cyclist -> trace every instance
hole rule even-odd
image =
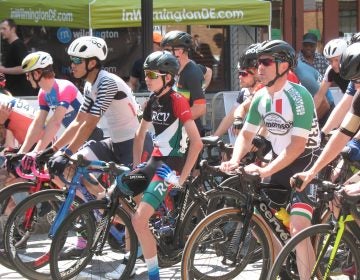
[[[52,141],[62,125],[66,128],[75,117],[83,101],[83,97],[77,87],[68,80],[56,79],[53,67],[53,60],[50,54],[42,51],[37,51],[26,56],[22,62],[22,68],[26,75],[29,82],[33,88],[40,88],[38,95],[39,110],[34,120],[29,127],[25,140],[18,153],[19,154],[29,153],[24,156],[24,162],[31,160],[41,151],[45,149]],[[50,111],[54,113],[49,117]]]
[[[70,45],[67,52],[70,56],[72,72],[75,78],[85,79],[86,83],[84,87],[85,100],[75,118],[67,128],[62,135],[45,153],[52,153],[61,149],[49,162],[48,166],[50,171],[57,175],[61,175],[68,163],[71,156],[76,153],[89,137],[96,126],[103,116],[106,120],[109,131],[110,137],[100,141],[93,141],[89,143],[77,153],[84,155],[88,160],[96,160],[111,161],[128,165],[132,164],[133,160],[131,152],[136,130],[139,125],[137,114],[138,105],[135,100],[129,87],[121,78],[101,68],[101,62],[105,60],[108,53],[108,49],[105,41],[101,38],[89,36],[85,36],[76,39]],[[103,193],[104,189],[99,185],[95,186],[88,183],[84,182],[93,194]],[[148,134],[144,155],[147,156],[145,152],[151,151],[152,145],[150,136]]]
[[[230,161],[221,163],[221,169],[227,171],[237,168],[241,159],[250,151],[252,140],[263,122],[268,131],[268,139],[271,143],[273,152],[273,158],[267,166],[260,166],[252,164],[245,167],[245,171],[249,173],[257,173],[263,178],[270,177],[270,182],[290,189],[290,178],[295,172],[304,170],[312,162],[320,143],[320,136],[317,119],[312,96],[303,86],[287,81],[287,74],[290,68],[295,67],[295,51],[289,44],[281,40],[264,41],[257,50],[258,58],[258,71],[260,82],[266,86],[257,92],[253,99],[243,127],[235,142],[233,155]],[[295,192],[292,201],[290,223],[290,230],[292,235],[311,225],[313,207],[301,201],[301,197]],[[313,250],[310,243],[296,251],[300,254],[302,250]],[[311,197],[313,193],[312,185],[303,191]],[[303,267],[298,267],[301,274]]]
[[[172,87],[175,82],[175,77],[179,69],[179,64],[175,56],[166,51],[157,51],[149,55],[144,62],[145,80],[148,88],[152,93],[150,99],[145,108],[142,121],[136,133],[134,144],[134,164],[140,163],[141,152],[146,132],[152,122],[155,129],[154,150],[146,166],[134,172],[141,172],[147,175],[149,185],[135,186],[127,186],[136,195],[143,193],[143,196],[135,214],[132,218],[132,223],[137,234],[148,269],[149,280],[159,279],[159,270],[156,249],[156,242],[148,226],[149,219],[165,197],[169,185],[167,181],[179,188],[187,178],[198,157],[199,151],[203,148],[199,133],[192,117],[188,102],[184,97],[174,91]],[[109,273],[105,276],[112,279],[119,279],[126,265],[122,264],[113,272]],[[190,144],[187,152],[187,136]],[[177,171],[178,176],[167,167]],[[167,177],[165,183],[162,177]],[[163,162],[169,166],[164,167]],[[158,173],[160,168],[162,174]]]
[[[238,63],[239,81],[241,88],[242,88],[237,98],[236,102],[228,114],[224,118],[219,125],[217,129],[214,133],[214,136],[222,136],[231,125],[233,125],[233,129],[234,135],[237,135],[243,124],[243,120],[245,116],[254,93],[259,87],[260,83],[257,74],[257,58],[256,49],[259,47],[260,43],[255,43],[257,44],[252,44],[244,50],[240,58]],[[246,99],[248,102],[243,103]]]
[[[203,89],[204,74],[200,67],[193,61],[189,57],[189,53],[193,46],[192,36],[184,31],[171,31],[165,34],[162,40],[161,45],[162,48],[172,53],[178,60],[180,65],[180,69],[176,79],[174,90],[182,95],[189,101],[192,115],[196,123],[200,133],[203,137],[205,133],[200,117],[206,114],[206,101]]]
[[[329,65],[325,73],[318,92],[314,96],[314,100],[317,111],[321,111],[323,112],[327,110],[328,116],[334,108],[333,104],[329,104],[325,97],[328,90],[333,83],[339,86],[342,92],[345,93],[349,83],[349,81],[342,78],[339,74],[339,63],[341,55],[347,46],[347,42],[342,39],[333,39],[328,42],[325,46],[323,52],[324,55],[329,62]]]

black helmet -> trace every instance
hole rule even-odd
[[[343,53],[340,60],[340,76],[345,79],[348,80],[356,80],[360,79],[360,42],[357,42],[353,44],[347,47],[347,48]]]
[[[257,50],[260,45],[260,43],[254,43],[256,44],[252,44],[246,48],[240,57],[239,62],[238,68],[240,69],[244,69],[248,68],[257,67]]]
[[[351,38],[350,39],[349,44],[354,44],[352,43],[360,42],[360,32],[353,34]]]
[[[182,31],[171,31],[167,33],[166,33],[163,38],[161,42],[161,47],[164,47],[169,46],[173,48],[177,47],[181,47],[188,50],[192,49],[193,45],[192,35]]]
[[[145,60],[143,67],[144,70],[157,70],[161,73],[168,73],[172,75],[173,77],[178,74],[178,73],[180,66],[178,61],[175,56],[173,56],[170,52],[166,51],[158,51],[151,53]]]
[[[286,42],[282,40],[271,40],[269,41],[265,41],[257,48],[257,52],[258,56],[267,54],[279,59],[283,61],[287,61],[289,63],[290,67],[291,68],[296,66],[295,51],[291,45]]]

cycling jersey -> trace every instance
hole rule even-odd
[[[185,66],[180,73],[176,78],[176,82],[174,88],[175,91],[179,93],[187,99],[190,105],[190,108],[194,104],[206,104],[206,101],[202,86],[204,78],[203,73],[199,66],[194,62],[190,60]],[[203,128],[200,117],[194,121],[195,122],[201,135],[202,134]]]
[[[329,66],[326,71],[324,75],[324,81],[337,84],[343,93],[345,93],[348,85],[349,84],[349,80],[346,80],[341,77],[339,73],[336,73],[332,67],[330,66]]]
[[[132,93],[131,90],[121,78],[102,69],[98,74],[96,81],[91,85],[88,81],[84,87],[85,100],[80,109],[81,112],[89,113],[96,116],[100,117],[104,116],[109,131],[109,135],[113,142],[115,143],[129,140],[134,138],[137,129],[139,125],[137,114],[138,106]]]
[[[292,135],[307,138],[306,150],[302,156],[304,156],[313,150],[318,148],[320,144],[319,129],[313,100],[311,94],[302,86],[287,81],[283,88],[272,96],[268,93],[267,88],[260,89],[253,98],[243,129],[256,133],[260,127],[260,125],[263,121],[269,133],[268,140],[271,142],[274,153],[278,155],[290,144]]]
[[[62,106],[68,109],[63,119],[62,123],[65,128],[74,120],[80,107],[84,100],[80,92],[74,84],[67,80],[55,79],[54,84],[52,88],[49,92],[46,92],[42,89],[40,89],[38,96],[39,105],[40,109],[49,112],[50,110],[55,111],[58,106]]]
[[[155,94],[151,95],[150,99],[145,108],[144,111],[143,117],[145,121],[152,122],[155,132],[155,136],[153,140],[154,144],[154,149],[152,155],[153,157],[174,156],[181,157],[185,154],[187,147],[187,135],[183,127],[183,123],[192,119],[189,105],[187,101],[184,97],[173,91],[164,95],[159,98],[157,98]]]
[[[358,91],[357,91],[353,99],[352,104],[350,110],[346,115],[340,127],[340,131],[348,136],[353,137],[357,133],[360,128],[360,92]]]
[[[35,109],[29,105],[27,101],[17,98],[0,93],[0,102],[5,103],[11,104],[12,110],[7,121],[5,123],[5,127],[11,131],[20,145],[24,142],[28,128],[35,117]]]

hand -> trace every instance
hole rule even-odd
[[[18,176],[15,170],[16,168],[20,163],[19,161],[24,157],[24,154],[18,154],[16,153],[10,154],[9,153],[5,155],[6,157],[6,167],[8,172],[12,174],[16,177],[18,177]]]
[[[143,162],[139,164],[133,169],[135,170],[144,168],[147,164],[147,162]]]
[[[250,164],[244,167],[244,171],[249,174],[259,174],[260,177],[263,178],[267,176],[267,175],[264,171],[264,169],[255,164],[251,163],[253,164]]]
[[[55,156],[49,159],[48,164],[49,173],[59,176],[58,175],[64,174],[63,173],[70,159],[67,155],[63,154],[57,156]]]
[[[25,154],[21,161],[22,167],[27,171],[31,171],[31,168],[34,163],[35,157],[36,159],[37,153],[33,151],[26,154]]]
[[[54,155],[55,151],[52,147],[48,147],[50,148],[47,148],[37,155],[35,159],[37,164],[41,165],[47,162],[52,155]]]
[[[306,187],[311,181],[315,176],[316,175],[311,175],[313,174],[309,171],[305,171],[307,172],[302,172],[294,174],[290,179],[290,184],[295,190],[299,192],[303,191]]]
[[[9,117],[10,113],[11,113],[12,109],[7,103],[1,103],[0,106],[0,124],[4,124]]]
[[[221,163],[220,168],[221,171],[228,172],[233,170],[239,167],[239,163],[235,161],[229,160],[231,161],[226,161]]]
[[[180,176],[178,176],[176,175],[176,171],[174,171],[168,166],[169,165],[163,164],[156,170],[156,174],[161,178],[167,183],[171,184],[177,187],[181,187],[181,185],[179,181]]]

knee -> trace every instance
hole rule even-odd
[[[136,213],[132,218],[132,224],[134,228],[134,229],[138,234],[143,232],[144,230],[148,229],[148,222],[147,220]]]
[[[290,221],[290,232],[292,237],[302,230],[310,226],[311,225],[311,221],[308,219],[304,217],[296,215],[292,215]]]

